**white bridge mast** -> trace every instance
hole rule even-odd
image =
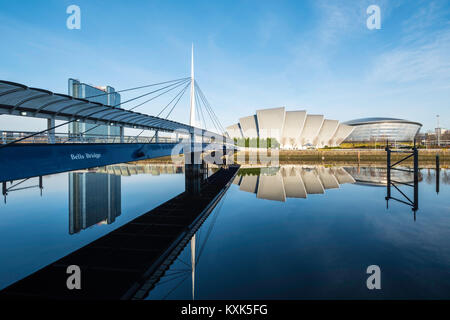
[[[194,126],[194,128],[196,124],[195,115],[195,88],[194,69],[194,47],[192,43],[191,56],[191,81],[190,100],[190,126]]]

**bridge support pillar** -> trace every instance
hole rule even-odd
[[[124,143],[124,128],[122,125],[120,128],[120,143]]]
[[[185,164],[185,192],[191,195],[199,195],[201,191],[201,186],[204,179],[203,164]]]
[[[228,156],[226,144],[227,142],[225,137],[223,137],[223,165],[227,166],[228,164],[227,158]]]
[[[159,143],[159,131],[156,131],[155,134],[155,142],[158,143]]]
[[[48,138],[48,143],[53,144],[55,143],[55,129],[50,129],[54,127],[55,127],[55,119],[53,118],[49,118],[51,119],[47,119]]]
[[[189,151],[185,153],[185,189],[188,194],[194,195],[198,195],[200,194],[202,182],[204,181],[204,162],[202,158],[202,150],[194,150],[195,144],[195,134],[191,131],[190,138],[190,146]]]

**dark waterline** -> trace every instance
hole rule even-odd
[[[415,221],[410,207],[391,201],[386,210],[386,191],[383,169],[350,167],[340,168],[289,165],[280,168],[242,169],[227,193],[195,236],[195,272],[192,272],[191,244],[187,246],[149,295],[148,299],[195,299],[348,298],[450,298],[450,232],[449,171],[441,170],[439,196],[435,191],[435,170],[421,169],[419,208]],[[181,167],[165,166],[132,167],[123,164],[108,171],[115,174],[89,172],[67,173],[44,177],[44,190],[41,198],[39,189],[33,188],[10,192],[5,203],[0,204],[0,259],[0,288],[4,288],[37,270],[104,235],[184,191],[184,175]],[[382,291],[369,291],[366,286],[366,267],[374,264],[379,265],[382,273]],[[37,181],[26,181],[22,186],[33,186]],[[408,175],[396,178],[408,180]]]

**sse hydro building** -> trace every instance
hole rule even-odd
[[[347,142],[357,142],[380,141],[387,141],[385,140],[402,142],[413,141],[422,126],[421,123],[400,119],[392,118],[364,118],[350,121],[343,123],[354,128],[353,132],[344,140]]]

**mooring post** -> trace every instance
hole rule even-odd
[[[7,200],[6,202],[7,190],[7,185],[6,187],[7,182],[3,182],[2,185],[2,193],[4,197],[4,202],[6,205]]]
[[[439,154],[436,154],[436,191],[437,195],[439,193],[440,183],[440,161]]]
[[[413,150],[414,160],[414,205],[413,207],[414,213],[417,209],[418,211],[418,176],[419,172],[418,155],[418,150],[416,146],[416,141],[414,138],[414,146]]]
[[[385,149],[387,153],[387,193],[386,200],[390,200],[389,199],[391,196],[391,152],[388,142]]]
[[[41,176],[39,176],[39,182],[40,194],[42,197],[43,183],[43,177]]]

